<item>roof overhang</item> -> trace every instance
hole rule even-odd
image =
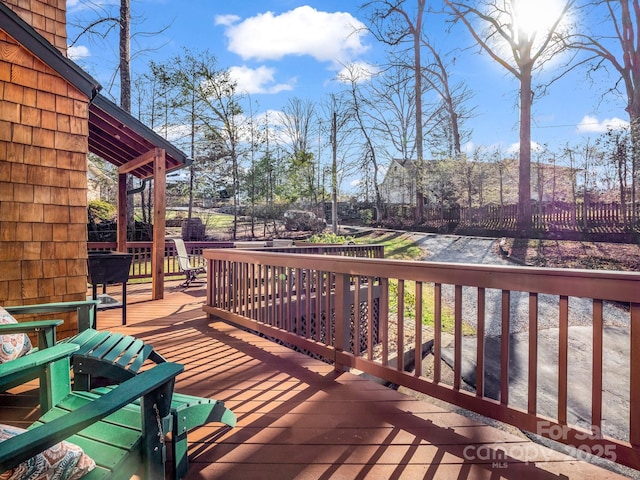
[[[165,149],[166,167],[167,172],[190,165],[192,160],[180,150],[141,122],[98,93],[89,107],[89,151],[116,166],[120,167],[156,148]],[[153,178],[153,164],[144,164],[128,172],[140,179]]]
[[[36,56],[68,82],[86,95],[89,103],[89,151],[118,167],[128,163],[157,148],[163,149],[165,153],[167,171],[178,169],[191,164],[191,159],[165,139],[122,109],[97,92],[102,88],[95,79],[53,46],[32,27],[23,20],[10,8],[0,1],[0,28]],[[153,165],[147,164],[132,169],[127,172],[141,179],[153,178]]]

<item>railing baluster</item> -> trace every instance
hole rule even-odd
[[[284,327],[284,288],[286,271],[286,267],[275,267],[277,275],[276,278],[276,293],[275,297],[276,305],[276,327],[283,329]]]
[[[278,272],[277,271],[277,267],[273,266],[269,266],[270,282],[269,281],[270,286],[269,303],[270,307],[269,324],[273,326],[277,326],[277,305],[276,303],[277,299],[276,284]]]
[[[476,361],[476,396],[480,397],[484,397],[484,366],[485,322],[486,290],[482,287],[477,289],[477,344],[476,348],[477,352]]]
[[[326,294],[324,299],[325,307],[325,345],[332,345],[333,340],[331,335],[332,329],[332,306],[331,302],[332,292],[335,292],[335,282],[333,276],[333,272],[327,271],[325,274],[325,288]]]
[[[240,304],[238,307],[238,313],[245,315],[246,313],[247,298],[247,294],[248,286],[246,276],[247,268],[247,264],[243,262],[239,264],[240,288],[239,294],[240,300]]]
[[[602,399],[603,377],[603,300],[593,299],[593,330],[592,334],[593,338],[592,369],[592,417],[591,424],[594,430],[594,434],[602,431]]]
[[[528,413],[535,415],[537,412],[537,396],[538,348],[538,293],[531,292],[529,295],[529,311],[528,334]]]
[[[561,295],[559,298],[559,341],[558,364],[558,424],[567,425],[567,404],[568,398],[567,394],[568,368],[568,296]]]
[[[323,278],[323,273],[320,271],[316,271],[315,274],[315,340],[316,342],[320,342],[321,336],[321,329],[322,325],[321,318],[322,313],[321,310],[322,294],[324,285]]]
[[[374,321],[375,317],[374,312],[374,277],[369,276],[368,279],[367,302],[367,359],[371,362],[373,359],[374,337]],[[378,311],[377,333],[378,339],[380,335],[380,307]]]
[[[310,270],[303,270],[306,272],[304,281],[306,285],[304,294],[305,304],[305,311],[306,333],[306,338],[312,338],[311,327],[311,318],[312,312],[311,305],[312,299],[313,285],[314,271]]]
[[[379,324],[380,326],[380,340],[382,344],[382,365],[388,365],[388,343],[389,339],[388,322],[389,286],[389,282],[387,278],[381,278],[380,285],[381,285],[380,314]]]
[[[343,352],[348,349],[350,334],[349,318],[350,302],[349,296],[350,288],[349,274],[337,274],[335,278],[335,288],[336,296],[341,299],[335,303],[335,338],[334,345],[337,352]],[[346,367],[336,361],[335,367],[336,371],[343,371]]]
[[[355,276],[354,300],[353,303],[353,332],[352,334],[354,338],[353,341],[353,351],[354,355],[359,356],[361,351],[360,343],[361,339],[361,331],[360,308],[360,300],[361,276]]]
[[[454,304],[454,371],[453,386],[454,390],[460,390],[460,385],[462,366],[462,291],[462,285],[455,285]]]
[[[230,268],[231,262],[226,260],[223,264],[224,285],[223,296],[223,304],[226,309],[231,309],[230,294],[232,287],[231,269]]]
[[[397,330],[396,335],[397,369],[401,371],[404,370],[404,327],[405,303],[405,283],[403,279],[398,280],[397,297]]]
[[[442,285],[439,283],[434,283],[434,346],[433,350],[434,354],[434,359],[433,382],[436,384],[440,383],[441,379],[441,341],[442,319]]]
[[[303,316],[302,307],[302,299],[303,271],[300,267],[295,270],[295,319],[297,330],[296,330],[298,335],[301,335],[303,325],[302,320]]]
[[[509,395],[509,350],[510,318],[510,300],[511,296],[509,290],[502,290],[501,315],[501,367],[500,376],[501,380],[500,385],[500,403],[503,405],[508,405]]]
[[[423,299],[423,283],[419,281],[415,281],[415,338],[414,347],[415,353],[414,368],[415,370],[414,375],[419,378],[422,374],[422,341]]]

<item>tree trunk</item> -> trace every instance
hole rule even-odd
[[[415,219],[418,223],[422,221],[424,205],[424,171],[423,164],[424,160],[423,151],[423,125],[422,90],[421,40],[422,22],[425,0],[419,2],[419,12],[417,16],[413,34],[415,90],[415,96],[416,102],[415,109],[416,147],[417,159],[416,210]]]
[[[531,81],[532,75],[531,66],[523,66],[520,79],[520,128],[519,137],[520,141],[519,156],[519,185],[518,196],[519,216],[518,214],[519,225],[521,229],[528,230],[531,226],[531,120],[532,92]]]
[[[637,189],[639,184],[640,168],[640,101],[636,101],[629,107],[630,121],[631,147],[632,158],[631,163],[631,201],[632,207],[631,222],[634,227],[638,224],[638,205],[637,207],[638,198]]]
[[[332,195],[332,233],[337,234],[338,230],[337,223],[337,166],[337,115],[334,111],[332,119],[332,169],[331,173]]]
[[[120,22],[119,51],[120,57],[119,61],[120,79],[120,107],[127,112],[131,113],[131,89],[130,66],[130,0],[121,0],[120,11]],[[127,238],[131,240],[135,240],[135,226],[133,196],[127,194],[126,209],[127,229],[128,231]],[[134,186],[132,175],[127,174],[127,190],[133,190]]]

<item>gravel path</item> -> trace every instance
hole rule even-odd
[[[422,260],[429,261],[494,265],[513,265],[514,262],[500,255],[498,247],[499,239],[480,237],[467,237],[414,233],[413,237],[417,244],[428,252]],[[511,316],[510,333],[526,332],[528,328],[528,292],[511,292]],[[486,292],[486,335],[496,336],[501,334],[501,291],[489,288]],[[541,294],[539,298],[539,329],[558,328],[558,296]],[[569,304],[569,326],[590,325],[592,316],[592,299],[571,298]],[[477,328],[477,292],[475,288],[463,288],[463,320],[473,327]],[[604,308],[605,324],[609,326],[629,326],[629,311],[609,303],[605,303]],[[453,286],[445,285],[443,289],[443,301],[452,306],[454,299]]]

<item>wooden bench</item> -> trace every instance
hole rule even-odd
[[[86,327],[76,335],[60,340],[58,344],[71,344],[77,347],[72,356],[73,391],[95,391],[106,393],[108,388],[93,390],[96,378],[107,379],[111,383],[116,384],[137,376],[144,365],[150,363],[160,364],[165,363],[166,359],[145,342],[133,336]],[[188,469],[188,431],[211,422],[221,423],[232,428],[236,426],[236,416],[221,401],[174,392],[170,410],[169,422],[164,423],[164,433],[172,432],[171,445],[174,462],[174,479],[183,478]],[[55,332],[39,335],[39,349],[49,349],[56,341]],[[80,306],[84,308],[85,302],[66,302],[68,303],[49,304],[55,313],[59,308],[70,309]],[[20,313],[46,313],[46,304],[34,306],[27,306],[20,308]],[[18,324],[21,331],[30,332],[30,328],[39,322],[23,322]],[[49,398],[41,391],[41,401],[51,404]],[[92,317],[90,316],[78,324],[90,324]],[[19,307],[12,307],[12,314]],[[45,384],[50,380],[41,379]]]
[[[26,432],[4,441],[0,450],[0,474],[63,440],[71,442],[81,447],[96,463],[96,468],[83,478],[87,480],[102,479],[128,479],[136,473],[147,479],[163,479],[165,475],[165,460],[164,433],[160,425],[166,424],[170,409],[175,378],[184,369],[181,365],[168,362],[158,365],[126,381],[107,392],[75,392],[71,390],[70,356],[79,346],[71,344],[60,344],[0,365],[0,378],[11,375],[23,369],[43,368],[48,369],[54,366],[52,406]]]

